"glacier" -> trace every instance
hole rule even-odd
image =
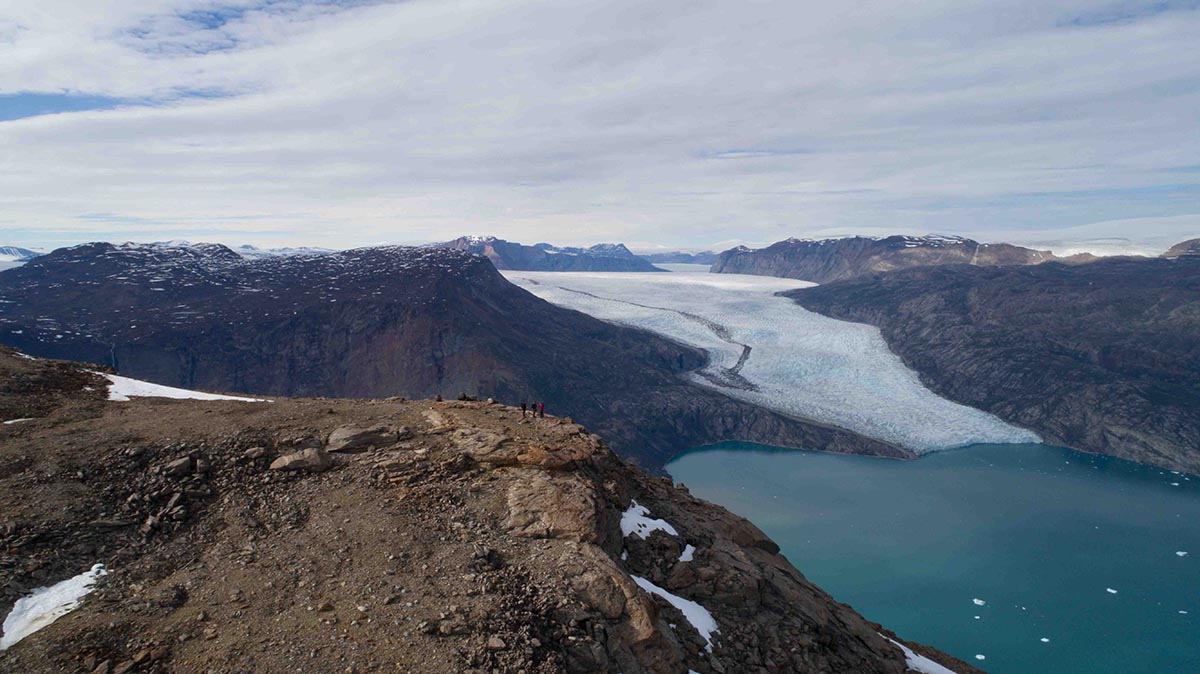
[[[794,279],[730,274],[710,274],[703,265],[660,265],[674,273],[502,271],[507,280],[553,304],[587,313],[599,319],[647,330],[708,352],[708,365],[686,376],[695,383],[791,417],[837,427],[921,453],[981,443],[1023,443],[1040,441],[1036,433],[1007,424],[993,415],[937,396],[888,348],[877,327],[829,318],[806,310],[775,293],[815,285]]]

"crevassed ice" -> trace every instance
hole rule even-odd
[[[48,587],[38,588],[16,602],[3,624],[3,634],[0,638],[0,651],[6,650],[27,636],[49,625],[78,606],[83,597],[91,592],[98,577],[107,574],[103,564],[96,564],[88,571]]]
[[[111,382],[108,389],[108,400],[113,401],[128,401],[133,397],[157,397],[177,399],[215,400],[227,400],[247,402],[270,402],[263,399],[214,394],[170,387],[116,375],[100,373]]]
[[[1037,442],[1037,434],[1014,427],[985,412],[945,400],[928,390],[888,347],[876,327],[828,318],[809,311],[773,293],[814,285],[793,279],[686,271],[665,273],[539,272],[504,271],[507,279],[550,303],[585,312],[600,319],[647,330],[707,351],[711,362],[701,371],[687,375],[696,383],[783,414],[835,426],[921,452],[981,443]],[[737,367],[748,345],[749,356]]]

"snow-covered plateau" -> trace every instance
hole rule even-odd
[[[924,387],[916,374],[891,352],[876,327],[828,318],[804,309],[775,293],[814,285],[803,281],[771,277],[708,273],[702,265],[661,265],[674,273],[502,271],[508,280],[551,303],[587,313],[600,319],[648,330],[708,352],[708,366],[688,376],[695,382],[734,397],[796,418],[836,426],[921,453],[973,444],[1038,442],[1037,434],[1012,426],[985,412],[945,400]]]

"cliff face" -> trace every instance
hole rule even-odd
[[[676,452],[713,441],[737,439],[839,451],[904,456],[904,451],[839,430],[811,426],[685,383],[678,374],[702,365],[705,354],[637,330],[615,326],[547,303],[508,283],[484,258],[459,251],[424,248],[372,248],[308,257],[271,257],[248,261],[223,246],[162,247],[93,244],[56,251],[0,276],[0,341],[35,355],[104,363],[127,375],[168,385],[259,394],[344,397],[456,396],[461,392],[512,402],[538,399],[550,410],[585,421],[626,455],[654,469]]]
[[[27,591],[105,563],[108,573],[80,608],[0,654],[0,670],[27,672],[95,671],[180,672],[294,671],[527,672],[725,673],[759,671],[904,673],[911,662],[928,668],[935,660],[962,674],[976,671],[964,663],[917,644],[896,645],[896,636],[828,597],[778,554],[778,547],[751,523],[622,462],[580,425],[552,417],[525,420],[517,408],[489,403],[277,399],[258,403],[137,398],[125,403],[106,401],[105,379],[67,364],[28,360],[0,350],[0,411],[33,402],[39,417],[0,427],[0,550],[0,615]]]
[[[788,239],[758,250],[741,247],[722,252],[712,267],[712,272],[748,274],[795,278],[818,283],[825,283],[867,274],[920,266],[958,264],[985,266],[1037,264],[1056,259],[1052,253],[1005,244],[985,244],[958,237],[929,236],[923,237],[891,236],[880,239],[863,237],[817,240]]]
[[[1200,299],[1200,257],[1172,259],[1111,259],[1074,267],[1057,264],[1015,268],[929,267],[867,277],[786,293],[805,308],[838,318],[878,325],[891,348],[934,390],[951,399],[992,412],[1003,419],[1039,432],[1048,442],[1200,474]]]
[[[600,244],[587,248],[562,248],[543,243],[530,246],[491,237],[462,237],[438,246],[480,255],[489,259],[497,269],[508,270],[541,271],[662,272],[647,260],[634,254],[622,244]]]

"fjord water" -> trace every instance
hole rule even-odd
[[[933,454],[911,462],[780,449],[744,443],[724,443],[691,451],[668,465],[668,472],[695,494],[749,518],[779,543],[790,561],[831,595],[906,638],[932,645],[996,674],[1085,673],[1153,674],[1200,672],[1200,478],[1042,445],[980,445]]]

